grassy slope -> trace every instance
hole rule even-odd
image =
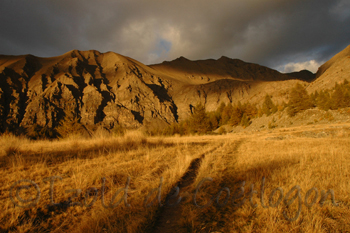
[[[249,132],[216,136],[157,138],[146,138],[136,133],[127,135],[123,138],[99,137],[90,140],[75,138],[59,141],[31,141],[6,135],[1,136],[0,151],[1,167],[0,174],[0,229],[11,232],[38,231],[64,232],[68,231],[85,232],[139,232],[146,227],[150,231],[154,228],[160,212],[158,207],[144,208],[143,203],[148,193],[159,185],[160,177],[164,179],[162,187],[162,202],[165,196],[184,174],[192,161],[207,152],[203,158],[193,183],[187,190],[180,190],[180,195],[189,196],[180,203],[181,214],[174,217],[177,227],[173,229],[182,232],[209,232],[213,231],[232,232],[271,232],[289,230],[293,232],[314,232],[349,231],[350,203],[350,186],[348,179],[350,168],[350,123],[343,124],[315,125],[262,131],[257,133]],[[303,203],[300,215],[296,221],[292,222],[285,220],[283,213],[286,209],[282,202],[277,208],[263,208],[259,199],[262,177],[266,177],[264,200],[266,205],[269,201],[268,196],[274,188],[281,187],[285,195],[295,185],[300,185],[303,202],[306,191],[315,186],[319,191],[333,189],[339,206],[333,207],[329,197],[322,208],[319,203],[320,195],[311,209],[307,209]],[[215,203],[204,209],[197,208],[193,203],[192,195],[196,187],[204,177],[212,177],[214,182],[205,182],[198,193],[197,200],[198,204],[203,205],[222,188],[227,187],[231,190],[231,199],[239,181],[246,181],[245,192],[247,197],[252,183],[258,193],[253,195],[252,201],[258,204],[257,208],[252,208],[248,200],[241,208],[234,208],[230,200],[225,207],[219,208]],[[19,179],[31,179],[39,185],[41,192],[41,199],[35,207],[27,208],[14,207],[9,197],[9,188]],[[50,176],[61,176],[63,181],[57,180],[54,186],[54,202],[63,203],[73,194],[64,192],[70,189],[82,189],[82,195],[72,200],[83,203],[87,189],[95,186],[98,190],[98,201],[90,208],[77,206],[56,208],[45,208],[50,202],[49,183],[42,180]],[[114,193],[125,185],[128,175],[131,178],[128,197],[131,208],[126,208],[123,203],[109,210],[101,206],[101,189],[102,177],[106,178],[105,201],[109,203]],[[24,199],[35,196],[35,192],[31,189],[20,191],[20,196]],[[286,213],[290,217],[295,216],[298,201],[296,199]],[[333,132],[320,137],[312,137],[321,131]],[[225,191],[220,200],[225,199]],[[157,196],[154,192],[150,200]],[[274,200],[278,199],[278,191]],[[308,202],[314,197],[310,195]],[[121,199],[121,193],[116,200]],[[88,201],[94,199],[89,196]]]

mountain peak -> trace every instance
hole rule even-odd
[[[180,56],[180,57],[174,60],[175,61],[190,61],[190,60],[182,56]]]
[[[221,60],[232,60],[232,59],[226,56],[221,56],[218,60],[218,61]]]

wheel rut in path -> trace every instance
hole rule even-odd
[[[182,213],[181,201],[178,205],[172,206],[167,206],[163,205],[160,210],[160,212],[151,231],[146,232],[163,233],[182,232],[178,225],[178,221],[181,217]],[[180,192],[176,199],[181,196],[181,191],[193,184],[194,181],[197,175],[198,170],[202,161],[206,154],[212,153],[217,150],[225,144],[221,143],[220,145],[205,152],[191,162],[187,170],[179,181],[175,185],[172,190],[167,196],[168,197],[174,194],[174,188],[179,186]],[[242,140],[238,140],[240,141],[235,141],[231,152],[237,153],[238,147],[242,144]],[[175,200],[174,199],[170,201],[172,204]],[[182,199],[188,198],[190,197],[186,196]]]

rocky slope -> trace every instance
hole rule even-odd
[[[89,125],[100,124],[112,128],[116,123],[125,127],[134,128],[149,122],[155,123],[159,122],[168,123],[175,121],[176,117],[176,107],[171,99],[166,94],[167,80],[160,80],[150,71],[151,69],[129,58],[113,53],[102,54],[96,51],[71,51],[61,56],[52,58],[38,58],[30,55],[13,57],[7,56],[0,57],[0,90],[1,112],[0,112],[2,131],[6,129],[12,130],[20,126],[25,127],[36,123],[41,126],[56,127],[63,116],[66,109],[72,109],[80,119],[81,124]]]
[[[255,64],[247,63],[240,60],[223,57],[217,60],[191,61],[182,57],[170,62],[147,66],[130,58],[112,52],[102,53],[95,51],[80,51],[74,50],[57,57],[47,58],[41,58],[30,55],[16,56],[0,56],[0,132],[7,130],[13,131],[21,127],[25,128],[35,124],[44,127],[53,128],[57,126],[67,111],[72,111],[79,118],[81,123],[86,126],[99,125],[110,129],[118,125],[128,128],[149,127],[163,127],[168,124],[185,118],[191,113],[193,106],[200,102],[204,103],[208,111],[216,109],[220,102],[227,102],[248,101],[259,103],[266,94],[272,94],[275,101],[288,100],[288,90],[298,82],[310,87],[308,81],[314,79],[314,74],[306,71],[290,74],[282,74],[275,70]],[[337,64],[338,58],[331,65],[327,66],[312,84],[323,78]]]

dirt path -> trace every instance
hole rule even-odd
[[[165,233],[182,232],[178,225],[178,221],[181,217],[182,213],[181,203],[173,207],[169,206],[163,206],[161,209],[157,219],[153,228],[150,232],[159,233]],[[185,189],[191,185],[192,185],[196,177],[198,169],[199,169],[201,162],[206,155],[217,151],[224,148],[222,143],[221,145],[214,148],[200,155],[200,157],[193,160],[185,173],[180,180],[175,186],[179,187],[180,191]],[[238,148],[242,143],[242,139],[233,143],[232,148],[230,148],[230,154],[237,154]],[[171,191],[167,196],[169,197],[175,193],[175,191]],[[171,203],[175,202],[173,199]],[[184,196],[183,201],[185,197]]]

